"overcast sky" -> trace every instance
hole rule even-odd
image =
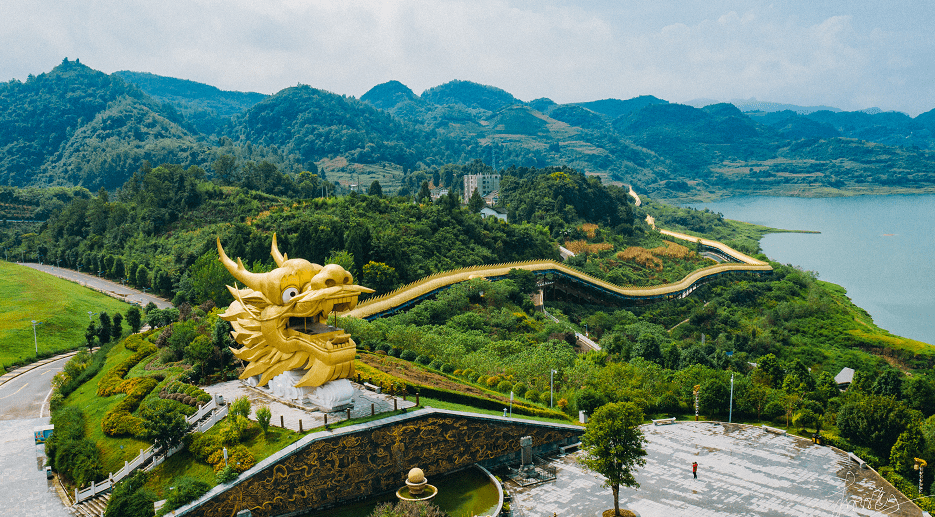
[[[916,115],[935,107],[935,9],[927,0],[786,0],[777,2],[729,0],[679,0],[566,2],[543,0],[396,1],[388,0],[158,0],[0,0],[0,81],[46,72],[67,57],[107,73],[129,69],[202,82],[227,90],[273,93],[298,83],[358,97],[377,84],[397,79],[417,93],[457,78],[500,87],[525,101],[546,96],[560,103],[651,95],[677,103],[702,98],[721,100],[748,99],[804,105],[827,105],[849,110],[877,107]]]

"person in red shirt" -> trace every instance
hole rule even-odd
[[[697,473],[698,463],[693,461],[692,466],[693,478],[696,479],[697,479]]]

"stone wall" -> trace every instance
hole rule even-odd
[[[409,468],[418,467],[430,478],[476,463],[491,465],[501,463],[507,458],[518,457],[521,437],[532,436],[534,448],[539,452],[576,442],[584,431],[582,427],[430,409],[426,409],[365,424],[309,435],[245,473],[231,486],[217,487],[190,506],[178,510],[174,515],[197,516],[234,516],[240,510],[249,509],[254,517],[290,515],[403,487]]]

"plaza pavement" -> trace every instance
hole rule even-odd
[[[47,480],[44,470],[41,466],[44,462],[44,454],[40,457],[43,448],[35,446],[33,428],[49,424],[49,418],[34,418],[34,419],[0,420],[0,498],[0,515],[19,516],[63,517],[73,516],[71,512],[63,503],[56,491],[53,480]]]
[[[862,469],[844,453],[833,448],[815,445],[803,438],[773,434],[753,426],[699,422],[684,422],[672,425],[643,427],[647,440],[646,465],[638,470],[636,477],[641,486],[638,490],[620,487],[620,507],[636,511],[642,517],[852,517],[918,517],[924,514],[870,468]],[[554,461],[559,470],[557,480],[526,489],[512,489],[514,504],[524,517],[592,517],[614,507],[611,489],[602,487],[603,478],[583,468],[577,461],[580,452]],[[699,462],[698,480],[692,478],[691,463]]]
[[[300,405],[275,397],[268,389],[249,387],[239,380],[234,380],[202,388],[212,395],[222,395],[227,403],[246,395],[251,402],[251,419],[256,420],[256,408],[267,405],[272,412],[271,426],[280,427],[282,422],[285,428],[298,432],[300,419],[303,431],[324,425],[324,414],[308,403]],[[367,390],[353,382],[355,388],[354,407],[351,411],[351,418],[370,416],[373,404],[373,411],[378,414],[392,411],[394,407],[393,397],[389,395],[379,394]],[[328,423],[332,424],[346,420],[346,411],[328,413]],[[397,405],[398,409],[414,407],[416,403],[411,399],[407,401],[397,397]]]

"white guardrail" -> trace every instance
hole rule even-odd
[[[75,489],[75,504],[92,498],[111,489],[118,482],[122,480],[155,456],[155,451],[153,446],[146,449],[141,449],[139,454],[131,461],[125,461],[125,466],[115,473],[110,473],[107,480],[98,483],[92,482],[90,487],[81,490]],[[229,405],[224,405],[219,408],[216,401],[213,397],[210,402],[201,406],[194,414],[186,418],[189,426],[195,425],[207,415],[214,411],[208,419],[196,428],[189,431],[206,432],[229,413]],[[148,471],[156,467],[183,447],[179,446],[170,450],[165,454],[160,455],[144,468],[144,471]]]

